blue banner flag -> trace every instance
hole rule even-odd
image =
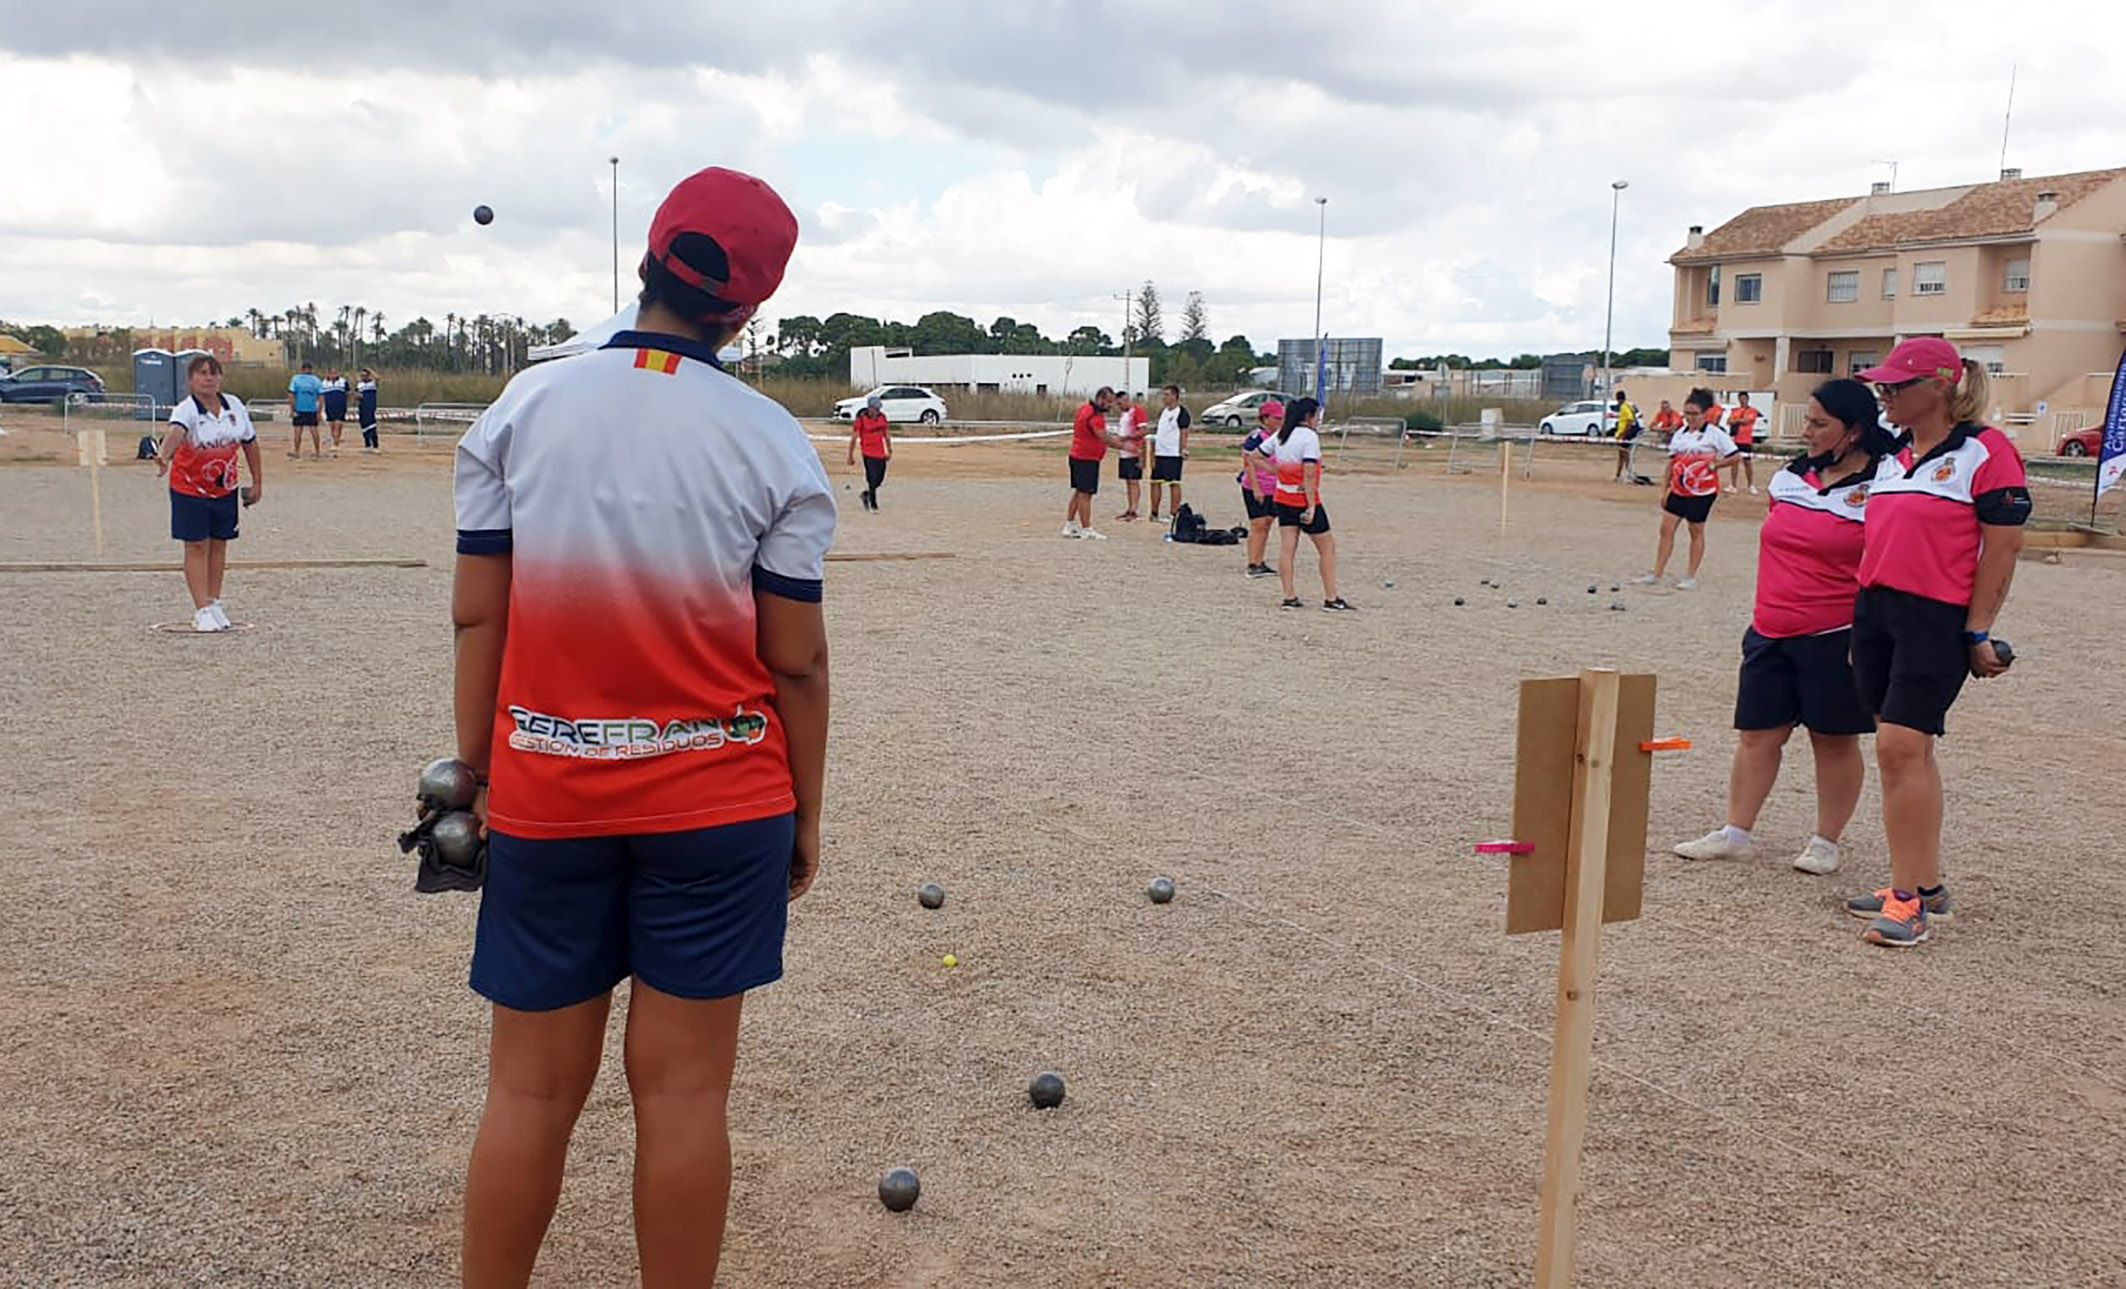
[[[1326,359],[1326,336],[1317,338],[1317,364],[1315,397],[1316,402],[1325,407],[1328,387]]]
[[[2126,354],[2122,354],[2109,399],[2099,457],[2096,481],[2096,497],[2100,498],[2126,475]]]

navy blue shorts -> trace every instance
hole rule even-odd
[[[488,874],[479,909],[470,981],[474,991],[502,1006],[525,1011],[550,1011],[594,999],[629,977],[688,1000],[732,997],[781,978],[795,816],[784,816],[686,832],[558,840],[532,840],[491,833]]]
[[[235,493],[212,499],[179,493],[171,490],[171,537],[181,542],[193,542],[211,540],[228,541],[238,537],[239,501]]]

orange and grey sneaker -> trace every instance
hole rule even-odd
[[[1867,895],[1852,897],[1844,906],[1850,916],[1871,921],[1882,915],[1887,901],[1895,892],[1887,887]],[[1919,896],[1930,922],[1946,922],[1952,920],[1953,912],[1949,892],[1945,884],[1929,892],[1922,891]]]
[[[1925,903],[1916,894],[1892,890],[1885,895],[1881,912],[1863,933],[1863,939],[1869,943],[1886,947],[1911,947],[1927,940],[1931,935]]]

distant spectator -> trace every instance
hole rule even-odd
[[[332,446],[331,454],[336,458],[339,452],[349,399],[349,383],[335,366],[322,384],[324,416],[329,429]]]
[[[1759,491],[1754,479],[1752,456],[1756,428],[1762,415],[1752,406],[1748,392],[1737,393],[1738,404],[1728,416],[1727,427],[1731,437],[1741,451],[1728,467],[1726,492],[1732,494],[1737,491],[1736,484],[1738,472],[1747,482],[1749,494],[1755,495]]]
[[[1162,484],[1171,484],[1172,496],[1168,514],[1170,520],[1177,515],[1182,502],[1182,479],[1191,423],[1190,412],[1181,404],[1181,391],[1178,385],[1168,384],[1162,392],[1162,409],[1152,438],[1153,466],[1151,477],[1149,518],[1155,522],[1160,516]]]
[[[366,453],[375,454],[380,452],[378,422],[378,382],[373,370],[365,367],[360,370],[357,388],[358,404],[358,420]]]
[[[314,373],[312,363],[304,361],[297,376],[292,378],[288,388],[293,432],[293,445],[289,456],[292,461],[300,458],[304,429],[310,430],[314,459],[322,459],[322,445],[319,430],[323,383]]]
[[[1630,467],[1631,446],[1641,430],[1637,409],[1629,400],[1625,391],[1619,388],[1616,393],[1612,411],[1616,422],[1615,434],[1619,442],[1616,481],[1629,482],[1633,476]]]

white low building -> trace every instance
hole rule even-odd
[[[1088,396],[1103,386],[1129,390],[1141,396],[1150,392],[1150,359],[1069,355],[1009,355],[967,354],[918,356],[902,347],[871,346],[850,349],[850,385],[864,391],[880,385],[905,384],[972,391]]]

